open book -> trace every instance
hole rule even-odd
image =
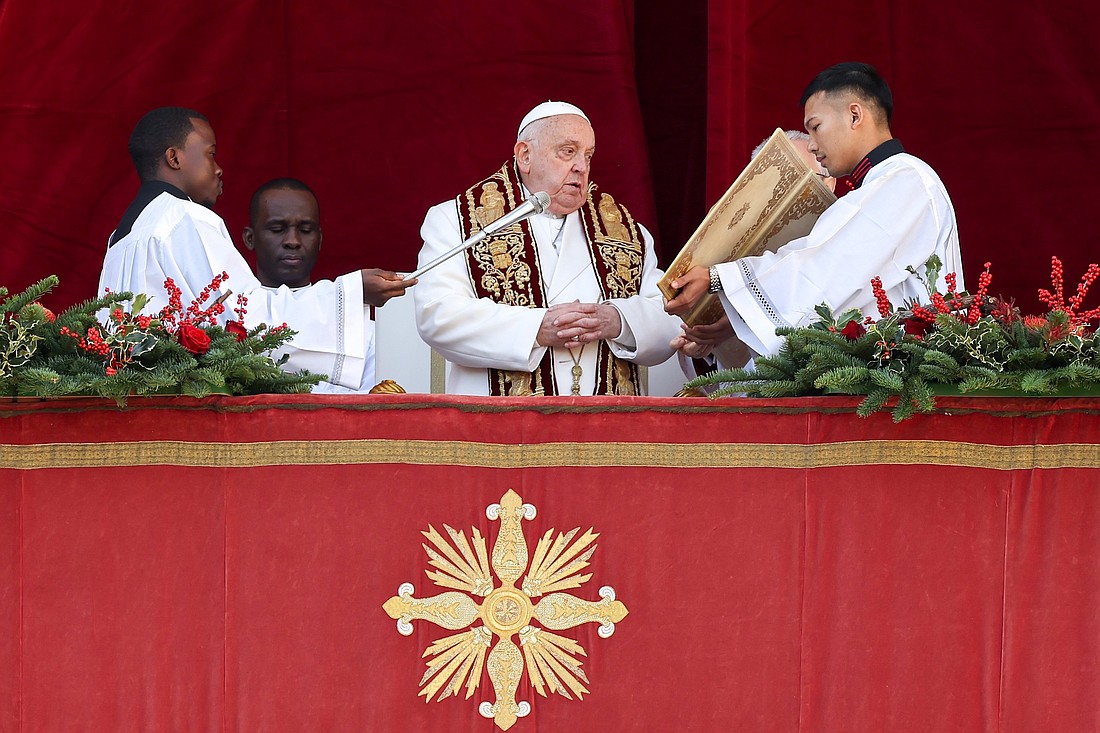
[[[819,216],[836,198],[817,173],[812,170],[781,129],[776,129],[763,148],[711,210],[670,266],[658,286],[667,298],[674,298],[678,291],[670,286],[671,282],[695,266],[709,266],[775,250],[793,240],[808,234]],[[683,319],[689,325],[714,323],[722,316],[723,309],[716,295],[707,293]]]

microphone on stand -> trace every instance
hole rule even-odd
[[[536,192],[522,204],[500,218],[492,222],[457,246],[446,252],[414,272],[403,277],[403,280],[414,279],[461,252],[504,229],[547,210],[551,201],[549,194],[545,192]]]

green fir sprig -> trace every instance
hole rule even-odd
[[[911,267],[906,269],[927,286],[928,304],[910,303],[895,311],[876,277],[872,282],[881,317],[876,321],[852,309],[836,316],[826,304],[816,307],[818,319],[807,327],[776,329],[785,340],[776,354],[756,359],[751,369],[728,369],[699,377],[685,384],[686,388],[714,387],[711,398],[742,394],[769,398],[832,394],[865,395],[856,412],[862,417],[892,407],[895,422],[935,409],[935,391],[949,384],[965,395],[995,390],[1035,396],[1100,388],[1100,339],[1095,330],[1100,308],[1086,310],[1081,307],[1090,285],[1100,276],[1100,267],[1091,264],[1070,301],[1063,298],[1061,262],[1052,258],[1052,291],[1040,290],[1040,296],[1051,309],[1043,316],[1021,316],[1010,302],[988,296],[990,263],[986,263],[976,293],[956,292],[954,272],[945,278],[949,292],[941,294],[935,289],[942,263],[933,255],[920,272]]]
[[[286,327],[261,324],[246,331],[242,324],[231,331],[216,321],[220,303],[201,308],[202,302],[184,310],[176,299],[156,315],[141,315],[149,299],[142,294],[111,293],[79,303],[55,316],[37,301],[59,283],[53,275],[10,297],[6,288],[0,288],[0,395],[47,397],[82,395],[110,397],[122,406],[130,396],[176,393],[200,398],[214,393],[235,395],[308,392],[323,376],[304,372],[290,373],[282,369],[288,356],[273,357],[296,333]],[[181,338],[180,329],[195,328],[201,335],[191,332],[198,344]]]

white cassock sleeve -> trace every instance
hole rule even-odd
[[[506,305],[477,297],[470,280],[465,252],[452,257],[422,276],[413,290],[416,324],[422,339],[449,361],[469,367],[524,371],[534,371],[546,350],[535,342],[546,309]],[[418,267],[423,266],[462,242],[455,202],[451,201],[431,207],[420,230],[424,243],[419,255]]]
[[[534,371],[547,349],[535,343],[546,309],[507,305],[477,297],[471,282],[465,254],[456,255],[422,276],[413,291],[417,327],[422,339],[451,363],[466,368]],[[657,268],[651,236],[643,230],[646,246],[640,295],[607,301],[622,315],[623,330],[618,338],[608,342],[614,355],[644,365],[660,364],[672,354],[669,343],[678,331],[678,320],[664,312],[662,297],[656,283],[662,272]],[[569,229],[553,279],[546,274],[549,305],[574,301],[597,302],[601,294],[587,254],[580,254],[584,235],[578,218],[570,214]],[[428,211],[421,232],[424,242],[418,266],[428,263],[462,241],[455,202],[442,202]],[[586,376],[593,374],[595,350],[588,350],[584,358],[594,360],[585,369]],[[568,356],[554,361],[568,366]]]
[[[777,251],[716,266],[723,288],[721,299],[739,338],[754,352],[765,355],[775,353],[784,341],[774,333],[779,326],[802,326],[816,318],[814,307],[825,302],[838,314],[852,307],[878,319],[876,304],[870,281],[878,275],[895,308],[912,299],[928,300],[925,288],[906,268],[910,266],[923,274],[924,262],[936,253],[944,264],[939,285],[942,293],[942,275],[956,271],[962,288],[961,260],[953,206],[937,176],[927,165],[910,155],[898,154],[873,167],[861,187],[838,200],[821,215],[810,234],[785,245]]]
[[[108,288],[115,292],[144,293],[150,297],[145,313],[156,313],[169,302],[163,282],[170,277],[181,290],[182,307],[186,308],[216,276],[224,272],[230,275],[220,289],[212,294],[206,305],[229,291],[221,323],[237,318],[233,310],[239,294],[247,298],[245,325],[250,328],[262,323],[272,326],[285,323],[298,333],[285,350],[290,357],[284,368],[289,371],[305,370],[328,375],[331,382],[354,389],[359,388],[367,364],[367,345],[361,276],[356,272],[294,291],[284,287],[277,290],[263,288],[233,244],[222,219],[206,207],[164,193],[148,205],[135,222],[132,231],[108,249],[99,281],[99,293]]]

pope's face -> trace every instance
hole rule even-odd
[[[551,197],[550,213],[565,215],[578,210],[587,198],[591,159],[595,149],[594,131],[589,122],[578,115],[559,115],[547,119],[536,140],[529,142],[521,141],[516,144],[517,163],[523,182],[531,193],[546,191]]]
[[[244,233],[245,245],[256,252],[257,275],[262,284],[271,287],[286,285],[290,287],[302,287],[310,284],[312,270],[316,262],[321,245],[322,235],[319,220],[319,208],[316,198],[308,191],[284,189],[271,189],[260,195],[257,211],[257,220]]]
[[[808,147],[809,152],[813,154],[818,162],[834,177],[851,173],[865,153],[855,132],[848,106],[843,97],[835,95],[829,97],[823,92],[819,92],[808,99],[805,106],[805,128],[811,138]]]
[[[193,130],[189,134],[181,148],[176,148],[176,156],[179,163],[180,187],[192,200],[207,206],[213,206],[217,198],[222,192],[222,170],[215,159],[216,149],[216,140],[212,128],[207,121],[199,119],[192,119]]]

